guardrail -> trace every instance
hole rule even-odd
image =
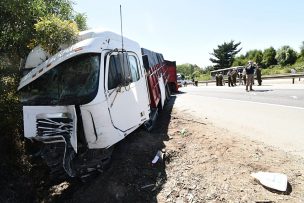
[[[304,73],[299,73],[297,74],[286,74],[272,75],[268,75],[262,76],[262,80],[274,79],[291,78],[292,80],[292,84],[294,84],[295,78],[299,78],[299,82],[303,76],[304,79]],[[215,80],[209,80],[205,81],[198,81],[199,84],[206,84],[204,85],[208,86],[208,83],[214,83],[217,81]],[[228,82],[226,81],[228,80],[224,79],[225,82]],[[256,80],[256,77],[255,78]]]
[[[199,84],[206,84],[204,85],[208,86],[208,83],[214,83],[217,81],[215,80],[209,80],[205,81],[198,81]]]
[[[299,73],[301,74],[288,74],[272,75],[268,75],[262,76],[262,79],[273,79],[288,78],[296,78],[300,77],[298,78],[304,77],[304,73]]]

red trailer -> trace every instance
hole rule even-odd
[[[176,61],[171,61],[165,60],[166,67],[168,74],[168,82],[167,82],[171,92],[178,92],[177,76],[176,67]]]
[[[175,61],[170,61],[164,60],[163,55],[159,53],[154,52],[144,48],[142,48],[143,61],[146,71],[147,75],[147,79],[149,91],[150,101],[151,113],[150,117],[152,122],[145,126],[149,129],[152,129],[153,124],[157,117],[158,109],[164,106],[165,101],[169,99],[171,92],[177,92],[178,90],[177,82],[176,77],[176,65]]]
[[[149,89],[150,94],[151,106],[152,107],[156,108],[158,105],[161,97],[159,81],[161,77],[164,82],[164,84],[166,88],[166,94],[170,95],[170,92],[178,92],[177,76],[176,71],[176,63],[177,62],[173,61],[164,60],[163,55],[159,53],[154,52],[144,48],[142,48],[142,55],[144,56],[143,59],[145,62],[145,67],[147,72],[147,76]]]

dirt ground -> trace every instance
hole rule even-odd
[[[174,106],[175,96],[161,113],[154,130],[150,132],[140,129],[130,135],[115,147],[112,162],[109,168],[97,176],[86,182],[75,180],[68,180],[60,182],[55,182],[48,179],[46,171],[42,176],[41,168],[37,167],[33,169],[36,174],[33,178],[37,179],[29,199],[19,199],[23,202],[304,202],[304,159],[286,153],[264,145],[230,133],[227,129],[220,129],[210,123],[207,118],[199,121],[190,115],[179,111]],[[254,180],[250,174],[257,171],[279,172],[287,175],[289,184],[287,192],[279,192],[264,187]],[[151,162],[159,149],[164,153],[163,161],[159,160],[155,165]],[[28,192],[24,190],[19,192]]]

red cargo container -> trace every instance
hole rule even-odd
[[[147,60],[145,66],[147,73],[147,79],[149,88],[150,98],[150,102],[151,108],[156,108],[159,106],[161,99],[161,93],[160,86],[159,82],[163,82],[165,86],[166,96],[167,99],[170,95],[170,91],[175,92],[179,91],[178,90],[176,76],[176,62],[174,61],[170,61],[164,60],[163,55],[146,49],[142,48],[142,54],[148,57],[145,59]]]
[[[168,79],[167,83],[169,87],[171,92],[178,92],[177,76],[176,69],[176,63],[175,61],[171,61],[165,60],[165,64],[168,74]]]

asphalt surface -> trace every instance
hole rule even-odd
[[[229,87],[227,86],[218,87],[214,86],[203,86],[197,87],[191,86],[180,88],[180,94],[178,94],[175,103],[175,108],[195,117],[197,119],[208,122],[220,128],[226,129],[240,136],[245,136],[251,139],[260,141],[266,144],[294,154],[304,157],[304,84],[293,85],[289,84],[278,84],[276,85],[268,84],[263,86],[254,86],[254,91],[246,92],[244,86]]]
[[[190,94],[199,96],[212,97],[244,101],[257,102],[272,104],[283,105],[297,107],[304,107],[304,85],[290,85],[283,84],[279,85],[271,85],[255,86],[253,87],[255,91],[246,92],[244,86],[228,87],[227,85],[219,87],[214,86],[196,87],[190,86],[181,88],[181,92],[185,92],[188,94]]]

